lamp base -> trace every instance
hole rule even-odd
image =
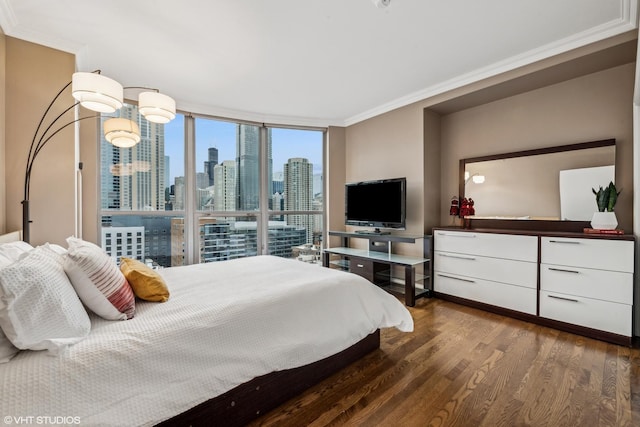
[[[22,228],[22,233],[23,241],[30,244],[30,224],[31,222],[29,218],[29,200],[24,200],[20,203],[23,205]]]

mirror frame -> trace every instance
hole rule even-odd
[[[467,164],[485,161],[498,160],[547,154],[611,146],[616,146],[616,139],[601,140],[579,143],[512,152],[469,158],[460,159],[459,166],[459,188],[458,192],[460,202],[465,196],[465,181],[464,176]],[[488,228],[519,229],[553,231],[583,232],[583,228],[590,226],[588,221],[580,221],[560,220],[556,221],[548,220],[520,220],[498,219],[475,219],[471,218],[469,225],[472,228]]]

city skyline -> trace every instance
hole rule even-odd
[[[319,213],[278,215],[269,219],[268,224],[261,225],[249,215],[245,218],[200,218],[197,235],[201,238],[200,261],[207,262],[258,254],[258,228],[265,226],[269,228],[268,253],[292,258],[295,249],[305,245],[318,245],[321,240],[322,224],[322,186],[316,194],[314,187],[321,182],[323,134],[319,131],[276,129],[267,128],[265,145],[268,167],[267,173],[272,179],[268,186],[269,206],[260,206],[259,140],[262,128],[252,125],[196,119],[195,149],[198,153],[194,170],[187,172],[194,174],[195,210],[256,211],[273,208],[286,211],[315,211]],[[186,209],[183,116],[172,126],[153,124],[143,119],[135,106],[126,106],[118,115],[139,123],[141,141],[131,148],[119,148],[101,139],[101,205],[104,212],[102,219],[102,245],[112,257],[132,256],[147,263],[164,266],[181,264],[184,259],[184,220],[178,216],[157,216],[147,217],[143,214],[112,216],[107,213],[110,209],[132,211],[181,211]],[[208,141],[216,138],[224,142],[221,147],[212,147]],[[104,114],[102,122],[114,116]],[[321,173],[314,173],[314,166]]]
[[[290,158],[299,157],[308,159],[313,165],[313,174],[322,174],[322,131],[304,131],[293,129],[271,128],[273,144],[273,164],[272,168],[273,174],[282,173],[285,165]],[[225,160],[236,160],[236,131],[237,123],[208,119],[196,118],[196,172],[205,172],[204,165],[208,158],[208,148],[213,147],[218,149],[218,162],[220,163]],[[170,156],[170,182],[174,182],[175,177],[184,176],[184,116],[178,115],[173,121],[165,125],[165,155]]]

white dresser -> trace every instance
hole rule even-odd
[[[540,296],[540,316],[546,318],[630,337],[632,333],[633,283],[634,261],[634,242],[630,241],[572,238],[541,237]]]
[[[537,305],[538,237],[531,236],[435,230],[434,235],[434,291],[441,293],[521,312],[536,315]]]
[[[433,286],[437,296],[499,312],[557,328],[621,344],[630,344],[633,335],[634,263],[634,238],[584,237],[581,233],[503,232],[464,230],[434,229]]]

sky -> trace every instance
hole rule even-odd
[[[292,129],[285,129],[273,128],[272,137],[273,173],[281,172],[288,159],[292,157],[300,157],[307,158],[314,166],[314,174],[322,174],[322,132]],[[236,123],[196,118],[196,172],[204,172],[204,163],[208,157],[208,148],[213,147],[218,148],[218,159],[219,163],[225,160],[235,160],[236,140]],[[178,114],[173,121],[165,125],[165,154],[170,156],[170,179],[173,184],[175,176],[184,176],[184,116]]]

